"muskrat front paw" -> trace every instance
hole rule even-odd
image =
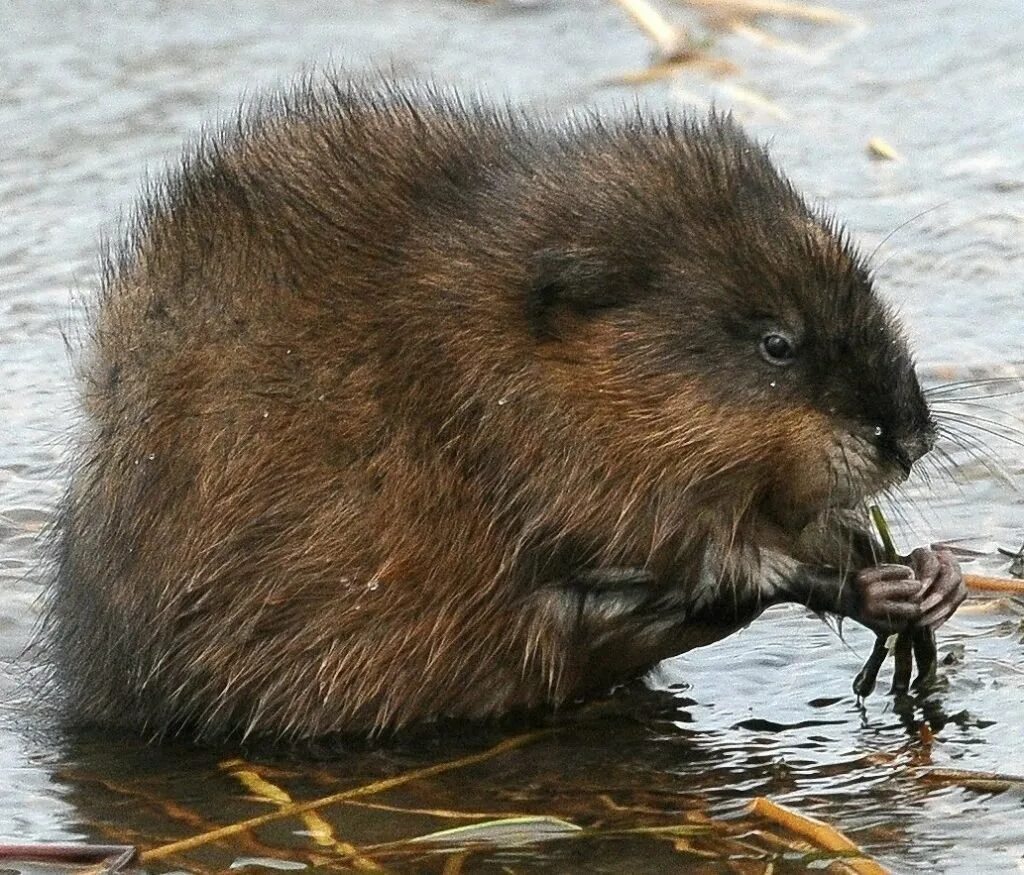
[[[967,589],[959,564],[951,552],[945,550],[935,551],[925,548],[918,548],[912,552],[909,558],[915,568],[915,576],[922,582],[922,592],[920,605],[921,615],[916,624],[935,630],[949,619],[966,597]]]
[[[889,651],[887,640],[890,633],[899,631],[894,647],[895,667],[891,693],[904,694],[910,690],[910,679],[915,659],[918,666],[918,676],[913,685],[915,689],[922,690],[930,686],[935,677],[937,658],[934,630],[950,617],[966,596],[966,587],[958,564],[950,552],[918,548],[905,558],[907,565],[889,564],[863,570],[855,578],[859,604],[859,620],[879,634],[871,655],[854,681],[854,689],[858,696],[865,697],[873,690],[878,673]]]
[[[958,563],[949,551],[935,551],[925,548],[918,548],[905,558],[906,564],[886,564],[862,570],[856,575],[855,584],[858,594],[859,613],[858,620],[879,633],[899,631],[911,625],[935,629],[942,625],[955,611],[966,596],[966,588]]]
[[[857,620],[877,632],[888,633],[899,631],[911,624],[919,621],[922,615],[921,603],[924,589],[922,582],[915,577],[915,570],[909,566],[893,564],[884,564],[861,570],[854,579],[858,600]]]

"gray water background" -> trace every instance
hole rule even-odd
[[[777,21],[774,33],[810,48],[803,58],[722,34],[712,50],[742,67],[738,76],[719,80],[697,70],[641,86],[608,86],[609,79],[646,66],[651,45],[611,0],[535,3],[262,1],[232,2],[4,1],[0,7],[0,837],[31,840],[93,837],[73,773],[86,762],[95,773],[156,769],[170,782],[187,778],[190,759],[97,739],[75,745],[30,713],[20,673],[43,578],[37,535],[49,522],[62,485],[61,455],[76,418],[70,366],[61,335],[81,318],[73,293],[87,296],[97,278],[97,245],[138,190],[144,173],[159,173],[201,126],[230,116],[241,95],[288,80],[312,63],[431,76],[552,113],[643,102],[657,108],[730,107],[757,136],[770,140],[775,158],[810,197],[830,205],[868,252],[898,227],[874,258],[881,290],[904,314],[924,373],[930,381],[1018,372],[1024,357],[1024,8],[1020,0],[965,2],[836,2],[865,23],[861,28],[819,28]],[[723,803],[764,792],[845,828],[897,871],[1024,872],[1024,814],[1020,792],[991,796],[954,788],[921,787],[900,770],[913,756],[913,737],[882,695],[859,711],[848,686],[870,644],[861,630],[846,629],[847,648],[828,628],[794,610],[781,610],[728,641],[665,664],[656,685],[685,692],[692,722],[649,737],[633,752],[611,739],[601,760],[677,777],[681,793],[699,787]],[[940,634],[941,652],[960,654],[940,704],[954,718],[938,733],[931,756],[935,764],[1024,773],[1024,670],[1021,607],[1006,599],[959,614]],[[1024,450],[985,434],[1008,476],[1000,478],[950,447],[962,467],[957,487],[937,477],[910,490],[903,543],[966,536],[983,549],[1020,544],[1024,534],[1024,504],[1012,481],[1022,482]],[[1024,395],[1008,395],[983,415],[1010,423],[1024,411]],[[901,152],[898,162],[871,161],[865,144],[879,135]],[[680,21],[693,22],[676,3],[660,7]],[[758,94],[774,106],[764,109],[739,89]]]

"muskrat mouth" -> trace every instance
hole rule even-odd
[[[831,469],[831,486],[829,494],[823,503],[823,509],[850,510],[863,505],[873,497],[892,487],[906,482],[912,472],[912,464],[880,453],[878,449],[864,440],[844,433],[837,438],[833,451],[829,455],[828,464]]]

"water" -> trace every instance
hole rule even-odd
[[[809,195],[830,204],[874,257],[881,287],[908,320],[921,365],[931,381],[1004,372],[1024,362],[1021,304],[1024,269],[1024,63],[1024,9],[1018,0],[893,4],[875,0],[844,4],[865,26],[820,30],[790,22],[774,25],[777,36],[811,47],[804,58],[722,34],[714,49],[743,68],[735,78],[716,79],[697,71],[637,87],[606,84],[646,64],[650,45],[611,1],[529,3],[439,2],[90,2],[8,2],[0,8],[0,560],[0,833],[14,840],[124,839],[146,847],[269,810],[219,764],[227,755],[99,735],[63,736],[28,707],[20,673],[42,582],[37,534],[48,522],[61,487],[60,452],[75,422],[70,370],[61,335],[79,322],[77,298],[95,285],[97,241],[110,232],[147,171],[157,171],[202,124],[228,115],[241,93],[288,79],[308,63],[390,67],[509,97],[552,113],[633,101],[682,108],[689,99],[733,108]],[[422,813],[338,805],[325,812],[338,838],[363,848],[464,823],[421,812],[426,808],[556,815],[596,831],[590,836],[476,853],[462,861],[465,871],[641,871],[724,871],[722,860],[687,856],[667,838],[607,834],[615,828],[680,824],[704,809],[727,825],[746,799],[763,794],[836,824],[896,871],[1018,872],[1024,869],[1024,821],[1020,791],[992,794],[927,783],[917,769],[927,764],[1024,774],[1024,611],[1018,601],[975,602],[940,633],[948,687],[917,711],[899,714],[882,694],[858,709],[849,686],[871,637],[848,627],[845,647],[827,627],[795,610],[777,610],[726,642],[665,664],[653,685],[672,694],[675,710],[660,717],[594,719],[496,759],[364,799]],[[962,484],[912,489],[904,542],[967,536],[988,552],[1024,539],[1024,503],[1011,484],[1024,473],[1024,451],[988,435],[1010,482],[958,453]],[[491,737],[458,740],[434,738],[387,750],[353,751],[317,765],[252,753],[264,777],[304,800],[481,748]],[[301,822],[290,819],[239,842],[152,866],[217,869],[239,858],[310,860]],[[387,858],[396,869],[458,871],[451,855]],[[878,135],[903,155],[899,162],[872,162],[865,144]],[[1024,395],[993,398],[999,422],[1021,414]],[[777,860],[776,871],[804,871],[805,859]],[[736,858],[736,871],[764,871],[764,864]],[[923,717],[936,734],[921,739]],[[1006,568],[991,557],[982,568]]]

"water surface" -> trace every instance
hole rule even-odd
[[[50,519],[63,482],[59,460],[75,420],[70,365],[61,334],[79,325],[79,299],[96,285],[98,244],[149,173],[158,172],[202,125],[228,116],[242,94],[286,80],[311,63],[390,67],[403,74],[430,75],[553,113],[642,101],[654,107],[729,107],[760,136],[807,195],[830,205],[874,258],[881,289],[906,317],[924,374],[931,381],[1020,372],[1024,349],[1021,305],[1024,268],[1024,63],[1024,9],[1018,0],[895,4],[873,0],[841,6],[864,21],[860,28],[816,29],[790,22],[772,24],[776,36],[808,47],[802,56],[722,33],[713,50],[740,65],[740,74],[719,80],[697,70],[637,87],[607,84],[646,65],[651,46],[613,2],[264,2],[65,2],[0,5],[0,492],[0,835],[21,841],[125,838],[146,847],[266,811],[221,764],[227,755],[97,735],[64,736],[29,709],[20,673],[43,578],[37,535]],[[900,710],[883,694],[858,707],[849,684],[871,643],[869,634],[847,627],[844,638],[798,610],[775,610],[733,639],[667,663],[651,684],[673,696],[673,707],[659,717],[593,719],[483,764],[403,786],[371,801],[404,808],[558,815],[599,834],[479,853],[463,860],[464,871],[678,871],[684,858],[693,871],[764,871],[763,860],[688,857],[668,839],[600,835],[602,829],[684,823],[700,810],[727,821],[754,795],[766,795],[835,824],[896,871],[1018,872],[1024,869],[1024,820],[1020,793],[983,793],[924,782],[917,768],[930,764],[1024,774],[1024,611],[1018,601],[978,602],[951,621],[939,637],[947,686],[926,702]],[[1012,483],[1024,473],[1022,449],[979,432],[1002,463],[1004,478],[950,446],[960,472],[955,486],[936,473],[907,492],[903,543],[969,536],[986,553],[1024,540],[1024,503]],[[471,739],[435,739],[381,751],[352,751],[317,765],[252,753],[265,777],[302,800],[482,748],[497,735]],[[325,812],[339,838],[363,848],[458,824],[432,815],[339,805]],[[291,819],[236,845],[224,845],[163,867],[222,868],[238,857],[308,859],[310,840]],[[1024,396],[996,397],[984,415],[1009,424],[1024,408]],[[901,152],[900,162],[872,162],[865,146],[880,136]],[[450,853],[425,861],[396,857],[389,866],[442,871]],[[809,862],[799,856],[776,860],[776,871],[803,871]],[[988,570],[1006,567],[993,557],[979,563]],[[662,7],[691,24],[677,4]]]

